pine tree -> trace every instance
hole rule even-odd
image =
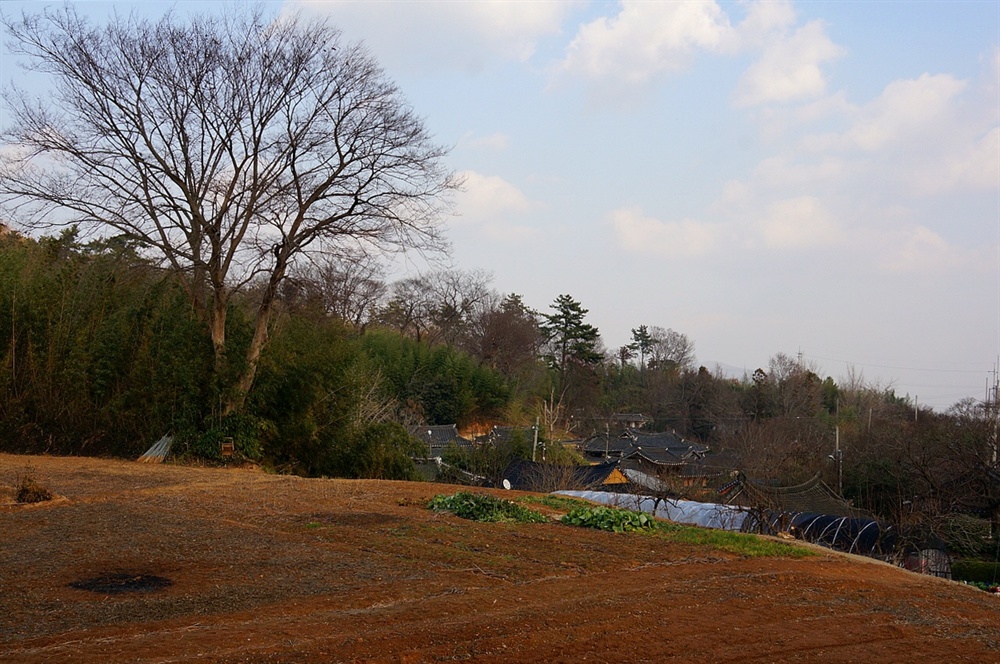
[[[549,351],[547,358],[549,362],[558,372],[561,382],[564,377],[569,364],[593,365],[601,362],[602,356],[597,349],[600,338],[599,329],[583,321],[588,311],[577,301],[568,295],[560,295],[550,307],[556,311],[552,314],[542,314],[543,321],[541,326]]]

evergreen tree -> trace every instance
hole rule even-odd
[[[557,370],[561,383],[564,379],[570,363],[587,366],[597,365],[603,358],[598,349],[600,335],[597,328],[585,322],[584,318],[588,310],[570,296],[565,294],[559,296],[550,307],[556,311],[552,314],[542,314],[541,328],[548,347],[547,360]]]
[[[631,330],[633,343],[630,347],[639,352],[640,360],[640,370],[645,370],[645,360],[648,355],[654,346],[655,340],[649,331],[646,325],[642,325]]]

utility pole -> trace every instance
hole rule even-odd
[[[1000,379],[998,379],[997,365],[996,364],[993,373],[992,399],[987,396],[987,406],[992,417],[993,423],[991,453],[991,461],[993,466],[996,467],[998,462],[998,452],[1000,452],[1000,436],[997,435],[1000,430]],[[998,359],[998,365],[1000,365],[1000,359]]]
[[[843,499],[843,476],[842,451],[839,442],[839,424],[835,428],[835,459],[837,463],[838,477],[838,495]]]
[[[534,435],[532,457],[533,463],[536,459],[536,453],[538,444],[539,426],[540,422],[539,417],[536,416],[536,422],[534,426]]]

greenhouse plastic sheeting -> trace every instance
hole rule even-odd
[[[639,511],[680,523],[733,531],[740,531],[748,513],[740,508],[731,506],[682,500],[660,499],[642,495],[593,491],[574,491],[564,490],[555,492],[556,494],[579,498],[606,505]]]

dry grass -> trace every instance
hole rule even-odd
[[[58,500],[32,504],[13,503],[14,490],[27,458],[0,454],[0,481],[10,502],[0,502],[0,662],[206,661],[211,662],[412,661],[617,661],[856,661],[882,659],[997,661],[997,599],[980,592],[877,564],[860,565],[834,553],[805,559],[750,558],[701,544],[572,528],[556,523],[518,525],[475,523],[425,509],[428,498],[460,488],[424,483],[302,479],[242,469],[211,469],[90,459],[35,457],[29,462]],[[93,592],[72,586],[97,579],[144,586],[122,593]],[[146,579],[164,579],[159,588],[145,592]],[[509,499],[532,494],[497,491]]]
[[[23,475],[18,482],[15,497],[16,502],[21,503],[37,503],[53,500],[53,494],[49,490],[30,475]]]

